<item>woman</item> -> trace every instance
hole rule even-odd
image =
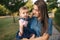
[[[40,37],[43,36],[43,39],[45,35],[47,40],[52,33],[52,19],[48,17],[48,12],[46,3],[42,0],[39,0],[35,2],[33,8],[33,12],[34,16],[31,18],[31,22],[30,25],[31,29],[35,30],[36,34],[35,35],[36,37]]]
[[[29,24],[30,28],[36,32],[35,35],[36,36],[33,36],[28,40],[48,40],[50,35],[52,34],[52,20],[48,17],[48,13],[47,6],[45,2],[41,0],[38,0],[40,1],[36,1],[34,4],[33,9],[32,13],[33,11],[33,17],[31,19]],[[23,40],[27,40],[29,39],[24,38]]]

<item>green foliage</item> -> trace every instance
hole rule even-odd
[[[58,7],[57,2],[57,0],[47,0],[48,5],[47,3],[48,9],[50,11],[53,9]]]
[[[31,10],[33,5],[32,0],[28,0],[25,6],[26,6],[30,9],[28,10]]]
[[[0,4],[0,16],[8,15],[9,14],[9,10],[5,8],[5,6]]]
[[[22,0],[21,1],[17,0],[0,0],[0,4],[5,5],[6,8],[10,10],[11,14],[12,14],[14,23],[15,23],[14,13],[13,15],[13,13],[17,11],[18,11],[18,10],[20,7],[25,5],[27,3]]]
[[[2,13],[4,12],[0,10],[0,16],[5,15],[5,13]]]
[[[18,11],[18,10],[20,7],[25,5],[27,3],[22,1],[24,0],[19,1],[17,0],[0,0],[0,4],[5,5],[5,7],[11,11],[11,12],[15,12]]]
[[[47,0],[47,2],[53,2],[58,0]]]
[[[58,8],[55,14],[55,18],[54,18],[57,25],[60,26],[60,8]]]

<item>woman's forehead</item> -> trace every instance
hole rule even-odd
[[[38,9],[37,5],[33,5],[33,7],[34,9]]]

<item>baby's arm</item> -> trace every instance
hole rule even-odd
[[[19,36],[22,36],[23,32],[23,20],[19,20]]]

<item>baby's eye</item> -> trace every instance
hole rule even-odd
[[[24,11],[23,14],[25,14]]]
[[[25,12],[28,13],[30,12]]]

